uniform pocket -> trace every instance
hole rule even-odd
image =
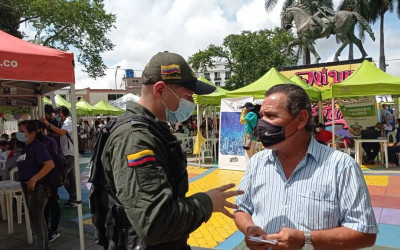
[[[157,167],[151,166],[142,166],[140,167],[136,167],[137,179],[139,185],[142,190],[148,192],[153,192],[159,190],[160,186],[161,186],[161,182],[163,178],[163,175]]]

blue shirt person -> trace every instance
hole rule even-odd
[[[247,246],[251,249],[263,247],[278,247],[282,249],[299,249],[304,246],[311,248],[325,248],[352,249],[368,247],[374,245],[378,230],[367,187],[359,166],[349,155],[329,148],[317,142],[312,136],[314,123],[309,98],[303,89],[293,84],[281,84],[273,87],[267,91],[260,111],[261,118],[257,126],[257,133],[265,149],[252,157],[238,188],[245,191],[244,195],[235,198],[239,208],[234,213],[236,226],[246,235],[245,239]],[[251,241],[249,236],[258,236],[268,240],[277,240],[277,245]]]

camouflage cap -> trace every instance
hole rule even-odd
[[[213,93],[216,89],[216,87],[201,81],[197,80],[196,76],[188,64],[183,57],[178,54],[166,51],[164,52],[160,52],[153,56],[150,61],[146,66],[142,74],[143,84],[153,84],[159,81],[163,81],[167,84],[178,84],[185,87],[190,90],[197,94],[203,95]]]

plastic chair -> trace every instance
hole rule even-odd
[[[343,141],[335,141],[335,145],[331,144],[333,143],[328,143],[328,145],[326,146],[333,148],[342,152],[344,152],[350,155],[351,154],[351,150],[350,146],[349,148],[347,143],[344,139]],[[344,148],[342,148],[341,149],[340,144],[343,144],[344,146]]]
[[[397,142],[396,137],[396,131],[391,131],[393,132],[389,132],[387,135],[387,139],[389,143],[390,141],[390,137],[392,137],[393,141],[393,143],[396,143]]]
[[[22,207],[23,197],[22,192],[16,192],[12,194],[14,195],[12,196],[16,199],[17,211],[17,218],[18,224],[21,224],[22,222]],[[9,173],[10,175],[10,180],[14,180],[14,174],[19,170],[17,169],[19,168],[15,167],[11,169]]]

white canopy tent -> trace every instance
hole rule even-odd
[[[129,93],[121,97],[114,101],[110,102],[111,105],[120,109],[126,110],[126,102],[131,101],[138,103],[140,98],[139,96]]]

